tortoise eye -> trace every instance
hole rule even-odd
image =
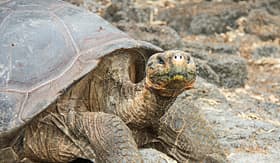
[[[160,57],[158,59],[158,63],[161,64],[165,64],[164,60]]]

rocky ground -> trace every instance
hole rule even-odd
[[[229,162],[280,162],[280,1],[276,0],[163,0],[151,0],[147,1],[135,0],[68,0],[77,5],[83,7],[99,14],[122,30],[128,33],[134,38],[148,41],[165,49],[178,49],[190,52],[197,62],[199,76],[194,89],[185,93],[178,98],[176,103],[173,107],[187,108],[191,112],[198,108],[195,112],[205,117],[217,135],[219,141],[225,148]],[[196,107],[189,107],[191,103]]]

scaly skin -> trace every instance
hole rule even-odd
[[[43,120],[38,120],[37,123],[33,123],[26,128],[24,137],[26,137],[23,144],[24,148],[24,156],[34,161],[43,162],[68,162],[78,158],[83,158],[91,160],[95,159],[98,162],[131,162],[140,163],[142,159],[129,129],[120,118],[114,115],[98,112],[71,112],[67,114],[48,114]]]
[[[191,88],[196,76],[195,66],[189,54],[181,51],[169,51],[162,53],[155,54],[149,58],[146,68],[146,76],[142,82],[138,83],[132,83],[126,71],[134,55],[130,55],[133,51],[119,51],[122,55],[113,55],[104,59],[104,61],[94,71],[77,83],[69,90],[52,106],[33,120],[26,128],[23,137],[22,142],[23,146],[17,148],[24,148],[18,153],[22,153],[21,158],[26,157],[36,161],[57,162],[64,162],[73,160],[77,158],[95,159],[102,162],[140,162],[142,161],[138,148],[150,142],[157,137],[160,124],[159,120],[173,103],[178,95],[184,91]],[[141,134],[147,136],[146,140],[140,140]]]
[[[153,141],[158,145],[155,145],[156,148],[171,156],[180,162],[208,162],[213,163],[226,162],[226,157],[225,153],[218,142],[216,136],[211,127],[200,113],[199,114],[199,109],[191,104],[181,104],[176,105],[169,109],[166,113],[160,120],[160,124],[157,138]],[[179,107],[183,105],[189,109]]]

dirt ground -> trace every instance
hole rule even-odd
[[[259,0],[155,0],[144,1],[136,0],[108,0],[104,1],[94,0],[68,0],[75,4],[97,13],[135,38],[151,42],[165,49],[179,49],[191,52],[198,65],[199,77],[195,88],[179,97],[174,107],[187,107],[184,103],[193,103],[199,111],[213,127],[213,129],[218,136],[219,141],[225,148],[229,162],[279,162],[280,158],[280,36],[280,0],[269,0],[265,1]]]

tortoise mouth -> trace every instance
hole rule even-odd
[[[164,96],[176,96],[184,91],[192,88],[195,81],[196,77],[195,73],[184,73],[180,72],[178,73],[174,73],[170,72],[172,73],[161,74],[157,74],[153,76],[147,77],[146,78],[146,86],[151,89],[156,91],[160,94]]]
[[[189,75],[188,73],[178,72],[179,73],[169,72],[171,73],[160,74],[154,75],[153,79],[154,78],[163,78],[163,79],[165,78],[169,80],[169,81],[176,80],[181,81],[181,80],[183,81],[188,80],[189,76]]]

